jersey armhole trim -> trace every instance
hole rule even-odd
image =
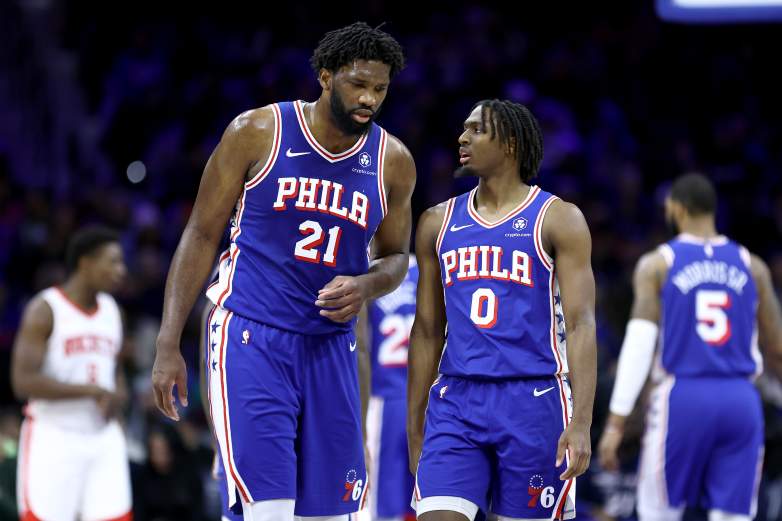
[[[259,172],[250,180],[246,182],[244,186],[245,190],[249,190],[258,185],[268,174],[276,162],[281,145],[282,120],[279,105],[276,103],[271,105],[273,110],[274,118],[274,141],[268,158],[266,162]]]
[[[448,201],[444,218],[437,238],[436,245],[436,251],[439,257],[440,250],[442,242],[453,212],[454,202],[455,204],[455,198],[448,199]]]
[[[662,244],[657,248],[657,252],[662,256],[665,261],[668,268],[670,269],[673,265],[675,258],[675,254],[673,250],[670,245],[666,244]]]
[[[739,255],[744,264],[745,264],[746,268],[751,270],[751,255],[747,248],[742,245],[739,245]]]
[[[377,178],[379,198],[380,200],[383,218],[387,213],[387,203],[386,192],[384,182],[384,176],[385,156],[386,152],[388,135],[386,131],[381,128],[381,132],[378,149],[378,167]]]
[[[545,215],[549,208],[559,197],[552,195],[542,206],[536,219],[534,231],[534,239],[535,249],[538,257],[541,262],[548,271],[552,271],[554,268],[554,259],[544,250],[542,242],[542,228]]]

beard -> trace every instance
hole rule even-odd
[[[454,178],[477,177],[479,173],[475,169],[469,166],[460,166],[455,170],[453,174]]]
[[[335,89],[330,97],[330,108],[332,116],[337,127],[340,131],[347,135],[361,135],[367,132],[378,115],[380,108],[374,112],[367,123],[359,123],[352,119],[351,115],[353,111],[361,109],[370,110],[365,107],[358,107],[348,110],[336,89]]]

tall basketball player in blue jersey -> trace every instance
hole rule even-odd
[[[363,504],[367,483],[362,439],[354,319],[364,301],[391,291],[401,282],[407,270],[411,222],[410,199],[415,181],[415,166],[405,146],[373,122],[384,100],[390,80],[404,65],[400,45],[389,35],[360,22],[325,34],[311,60],[323,91],[316,102],[280,102],[242,113],[229,125],[207,163],[191,215],[170,268],[152,378],[157,406],[169,417],[178,419],[172,388],[176,385],[181,404],[187,406],[185,363],[178,348],[183,325],[206,280],[226,223],[230,220],[230,246],[219,258],[219,277],[206,291],[214,306],[209,317],[208,362],[210,411],[225,472],[230,505],[248,520],[291,520],[295,516],[345,520]],[[366,253],[372,240],[373,259]]]
[[[591,453],[589,436],[596,377],[596,348],[594,310],[595,288],[590,259],[591,237],[585,220],[579,209],[529,183],[537,173],[543,152],[539,124],[525,106],[507,101],[492,100],[478,103],[464,123],[464,131],[459,138],[461,168],[456,175],[478,175],[479,183],[475,189],[425,211],[420,220],[415,243],[420,272],[416,314],[409,353],[408,430],[411,470],[417,474],[414,497],[418,518],[425,521],[473,520],[479,508],[496,514],[501,519],[571,519],[575,516],[574,479],[587,468]]]
[[[391,293],[368,303],[364,320],[364,343],[368,344],[371,363],[371,396],[367,418],[367,440],[371,460],[373,492],[370,498],[370,510],[373,521],[401,521],[410,511],[409,503],[413,487],[412,477],[407,466],[406,413],[406,392],[409,337],[415,314],[415,298],[418,279],[418,267],[415,257],[411,255],[408,273],[400,286]]]
[[[763,370],[758,337],[771,367],[778,371],[782,364],[782,316],[765,262],[740,245],[717,233],[715,223],[717,193],[707,177],[691,173],[674,181],[665,205],[666,217],[680,235],[639,259],[633,279],[634,302],[620,356],[608,420],[599,445],[599,460],[606,469],[618,468],[617,450],[621,442],[626,418],[631,412],[653,364],[655,345],[658,345],[639,472],[637,509],[641,521],[679,521],[686,506],[708,508],[710,521],[742,521],[754,518],[763,454],[763,419],[759,395],[751,381]]]

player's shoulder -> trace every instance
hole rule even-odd
[[[541,208],[545,209],[545,213],[538,214],[543,216],[542,233],[545,243],[552,242],[555,246],[565,244],[586,244],[592,239],[585,216],[578,206],[553,195],[549,195]]]
[[[276,123],[276,113],[274,108],[274,104],[264,106],[247,110],[235,116],[229,125],[228,129],[240,133],[252,133],[273,131]]]
[[[23,313],[23,317],[22,321],[25,326],[42,327],[51,329],[54,318],[54,311],[51,302],[51,296],[55,290],[52,288],[47,288],[35,294],[28,302],[25,306]]]
[[[634,278],[637,282],[641,280],[654,280],[661,284],[673,262],[673,258],[669,253],[669,249],[665,243],[657,247],[644,253],[637,261],[634,272]]]
[[[416,233],[416,242],[418,243],[419,239],[431,242],[437,237],[445,219],[450,200],[449,199],[431,207],[424,211],[419,218]]]
[[[387,140],[385,156],[385,166],[386,172],[390,172],[394,177],[414,182],[416,173],[415,170],[415,163],[412,154],[400,139],[386,131],[387,135]]]
[[[267,105],[262,107],[250,109],[243,112],[234,117],[225,130],[223,135],[222,142],[235,145],[252,144],[257,143],[258,140],[271,140],[274,134],[277,119],[276,112],[273,105]]]
[[[772,278],[770,269],[766,262],[758,255],[747,250],[747,254],[749,258],[749,269],[752,274],[753,278],[758,285],[764,285],[768,284],[770,287]]]
[[[552,218],[550,220],[562,227],[566,228],[575,223],[587,223],[583,213],[576,204],[566,201],[555,195],[541,191],[540,195],[545,197],[544,204],[548,203],[547,216]]]

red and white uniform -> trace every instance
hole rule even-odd
[[[26,417],[22,429],[17,477],[17,500],[22,521],[81,521],[131,520],[131,494],[126,444],[121,428],[115,419],[106,422],[93,398],[56,400],[31,399],[25,411]],[[97,297],[98,306],[93,312],[87,312],[73,302],[58,288],[48,288],[41,294],[53,312],[53,326],[42,368],[43,374],[61,382],[72,384],[94,384],[114,392],[116,360],[122,341],[122,324],[118,306],[110,295],[101,293]]]

